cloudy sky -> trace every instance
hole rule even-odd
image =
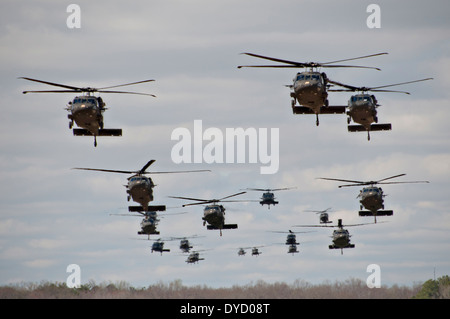
[[[65,270],[70,263],[80,265],[82,283],[125,281],[137,287],[180,279],[185,285],[233,286],[263,280],[267,282],[303,280],[312,283],[368,277],[367,265],[378,264],[381,270],[381,284],[411,284],[450,273],[449,197],[450,183],[450,90],[450,29],[448,1],[379,1],[381,28],[368,28],[367,1],[203,1],[77,1],[81,11],[81,28],[67,28],[67,8],[71,1],[4,1],[0,3],[0,90],[1,102],[0,131],[0,284],[51,281],[65,282],[69,274]],[[347,133],[345,115],[322,115],[316,128],[314,115],[292,115],[288,85],[297,69],[237,69],[238,65],[266,63],[241,53],[248,52],[302,62],[324,62],[383,52],[390,54],[358,61],[354,64],[380,67],[382,71],[362,69],[323,69],[332,80],[358,86],[377,86],[432,77],[430,81],[402,86],[412,94],[377,93],[379,123],[392,123],[392,131],[373,132],[369,143],[365,133]],[[256,163],[175,163],[170,153],[177,142],[171,139],[172,132],[179,127],[194,132],[194,120],[202,120],[203,129],[216,128],[224,134],[227,128],[279,129],[279,171],[275,174],[260,174],[261,160]],[[151,243],[137,235],[141,218],[109,215],[127,213],[126,175],[71,170],[76,166],[136,171],[153,158],[152,171],[211,169],[210,173],[153,175],[155,203],[169,206],[168,212],[188,212],[162,218],[158,227],[163,238],[197,235],[204,236],[191,241],[197,249],[205,249],[203,261],[193,265],[185,263],[186,256],[179,253],[178,241],[166,241],[169,254],[150,253]],[[315,229],[312,233],[298,234],[300,254],[288,255],[284,234],[270,231],[302,230],[292,225],[318,223],[318,216],[304,210],[320,210],[331,207],[330,220],[343,219],[344,224],[368,222],[372,219],[359,217],[358,187],[338,189],[339,183],[316,179],[322,177],[362,180],[376,180],[403,173],[408,174],[396,181],[429,180],[429,184],[384,185],[386,209],[394,209],[394,216],[378,218],[386,223],[349,228],[355,249],[329,250],[332,228]],[[156,94],[156,98],[132,95],[102,94],[106,103],[105,128],[123,128],[123,137],[100,137],[95,149],[91,137],[74,137],[68,127],[67,112],[63,109],[75,94],[21,94],[25,90],[46,90],[52,87],[19,79],[23,76],[76,86],[102,87],[149,79],[157,80],[126,89]],[[179,208],[184,202],[168,196],[221,198],[249,187],[274,188],[293,187],[297,189],[275,193],[280,203],[269,210],[255,202],[226,204],[226,222],[240,225],[237,230],[211,231],[202,226],[202,206]],[[259,257],[236,255],[239,246],[265,245]],[[329,94],[330,105],[346,105],[350,92]],[[238,199],[258,200],[262,193],[249,192]]]

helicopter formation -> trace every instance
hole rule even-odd
[[[249,56],[280,63],[276,65],[241,65],[237,68],[305,68],[309,70],[295,74],[292,85],[286,85],[290,90],[292,114],[314,114],[316,118],[316,126],[319,126],[319,114],[347,114],[348,132],[367,131],[369,141],[371,131],[392,130],[392,123],[378,124],[377,109],[380,105],[374,95],[369,95],[368,92],[389,92],[411,94],[405,91],[385,90],[390,87],[431,80],[431,77],[412,81],[372,87],[359,87],[346,84],[330,79],[325,72],[320,72],[319,68],[362,68],[380,71],[380,68],[364,66],[335,64],[342,62],[379,56],[388,54],[384,52],[374,54],[326,62],[299,62],[281,59],[250,53],[242,53]],[[122,170],[98,168],[74,167],[75,170],[128,174],[126,187],[127,201],[131,200],[140,205],[128,207],[128,212],[138,213],[125,215],[143,217],[137,235],[147,235],[147,240],[153,240],[151,252],[167,253],[171,250],[164,246],[166,241],[180,240],[179,248],[183,254],[189,254],[185,263],[193,264],[206,259],[200,256],[201,250],[193,250],[193,246],[188,239],[199,236],[150,239],[151,235],[161,235],[157,228],[160,221],[158,212],[166,212],[166,205],[149,205],[154,199],[153,189],[156,185],[148,175],[161,174],[210,172],[210,170],[195,170],[150,172],[146,170],[156,161],[152,158],[140,170]],[[19,78],[61,88],[57,90],[41,90],[23,91],[23,94],[32,93],[82,93],[73,98],[66,108],[68,112],[69,126],[75,136],[94,136],[94,147],[97,147],[97,136],[122,136],[122,129],[104,128],[103,115],[106,109],[106,104],[101,97],[93,94],[100,93],[129,94],[156,97],[152,94],[136,92],[111,90],[116,88],[152,82],[156,80],[146,80],[98,88],[73,86],[26,77]],[[374,223],[343,224],[341,217],[335,226],[329,219],[328,213],[331,208],[319,211],[309,211],[319,214],[319,224],[311,225],[295,225],[291,227],[335,227],[329,249],[340,249],[355,248],[355,244],[350,241],[351,235],[345,227],[368,225],[377,223],[377,216],[393,216],[393,211],[384,209],[384,192],[377,184],[430,183],[426,181],[391,182],[390,180],[407,174],[399,174],[374,181],[364,181],[329,178],[318,178],[324,180],[329,180],[350,183],[338,187],[365,186],[359,193],[360,207],[359,216],[374,216]],[[230,199],[252,191],[264,192],[258,202],[262,206],[278,205],[274,192],[296,189],[293,187],[283,187],[281,188],[247,188],[243,191],[222,197],[210,199],[179,196],[169,196],[169,198],[190,201],[181,207],[204,205],[202,223],[209,230],[218,230],[221,237],[223,230],[238,229],[238,224],[225,222],[225,202],[250,202],[255,200],[242,200]],[[347,105],[330,105],[328,92],[362,92],[350,97]],[[306,233],[289,230],[271,232],[288,234],[284,245],[288,246],[287,253],[294,255],[299,253],[296,233]],[[263,254],[259,249],[269,245],[239,247],[238,256],[244,256],[250,248],[254,257]],[[359,125],[350,125],[351,120]],[[73,129],[74,124],[78,127]]]

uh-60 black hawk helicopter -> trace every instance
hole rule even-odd
[[[351,120],[361,125],[349,125],[348,126],[348,132],[356,132],[367,131],[367,139],[370,140],[370,131],[376,131],[391,130],[392,127],[390,123],[382,124],[378,124],[377,109],[380,106],[375,96],[367,93],[370,92],[385,92],[411,94],[405,91],[386,90],[385,88],[429,80],[432,80],[432,77],[423,79],[399,83],[374,87],[358,87],[345,84],[335,81],[329,80],[329,82],[339,86],[344,87],[344,89],[329,89],[329,91],[338,92],[361,92],[360,94],[352,95],[348,102],[347,123],[350,124]]]
[[[155,160],[151,160],[138,171],[128,171],[104,169],[88,168],[73,168],[79,170],[83,170],[107,172],[129,174],[134,174],[128,178],[128,183],[126,186],[128,195],[127,200],[133,199],[132,200],[140,204],[140,206],[130,206],[129,211],[163,211],[167,208],[163,205],[153,206],[149,206],[149,202],[153,200],[153,188],[156,186],[150,177],[144,176],[147,174],[157,174],[180,173],[202,172],[211,171],[209,170],[199,170],[177,171],[153,172],[147,172],[146,169],[155,162]]]
[[[358,186],[369,186],[367,187],[363,187],[358,196],[360,199],[360,207],[359,216],[373,216],[375,224],[377,221],[376,216],[393,216],[393,210],[384,210],[384,198],[385,196],[381,187],[377,187],[374,185],[381,184],[394,184],[417,183],[430,183],[427,181],[416,181],[394,182],[386,182],[388,180],[406,175],[407,174],[400,174],[398,175],[392,176],[376,181],[360,181],[339,179],[329,178],[320,178],[320,179],[343,182],[352,183],[352,184],[338,186],[339,188],[343,187]],[[363,207],[367,209],[367,211],[362,211]]]
[[[335,63],[365,58],[387,54],[386,52],[358,57],[321,63],[319,62],[299,62],[286,60],[264,56],[251,53],[242,53],[251,56],[276,62],[283,63],[279,65],[254,65],[238,66],[238,68],[246,67],[263,68],[308,68],[311,70],[304,72],[298,72],[293,81],[293,85],[286,85],[293,90],[290,95],[292,98],[291,106],[294,114],[316,114],[316,125],[319,125],[318,114],[343,114],[346,110],[346,106],[333,106],[329,105],[327,88],[328,89],[330,80],[324,72],[319,72],[317,68],[364,68],[380,70],[379,68],[353,65],[335,65]],[[297,101],[301,106],[296,106]]]
[[[224,197],[220,199],[202,199],[185,197],[171,196],[168,197],[172,198],[187,200],[196,201],[198,203],[182,204],[183,207],[187,206],[198,205],[206,205],[204,209],[203,226],[207,225],[208,230],[220,230],[220,236],[222,236],[222,229],[237,229],[239,225],[235,224],[225,224],[225,209],[223,205],[217,204],[220,202],[241,202],[243,201],[237,200],[226,200],[226,199],[246,193],[246,191],[234,194]],[[244,203],[248,201],[243,199]]]
[[[289,187],[287,188],[268,189],[256,188],[247,188],[247,190],[258,191],[263,191],[264,193],[262,194],[261,201],[258,202],[262,205],[268,205],[268,209],[270,209],[270,205],[274,206],[279,203],[279,202],[275,200],[275,196],[273,192],[275,191],[279,191],[286,190],[294,189],[296,187]]]
[[[348,230],[344,229],[344,225],[342,223],[342,219],[338,219],[338,225],[295,225],[292,227],[333,227],[338,228],[333,231],[332,238],[332,243],[329,247],[329,249],[341,249],[341,256],[343,253],[343,249],[348,248],[355,248],[355,245],[350,242],[350,238],[351,236]],[[353,226],[359,226],[363,225],[374,224],[375,223],[363,223],[361,224],[355,224],[345,225],[346,227]]]
[[[25,77],[20,77],[20,79],[37,82],[53,86],[64,88],[66,90],[51,90],[29,91],[23,91],[23,94],[30,93],[83,93],[83,96],[76,96],[73,100],[69,102],[66,110],[71,113],[68,115],[69,121],[69,128],[72,129],[74,122],[81,128],[73,128],[73,135],[78,136],[94,136],[94,146],[97,146],[96,136],[122,136],[122,129],[104,129],[103,114],[106,109],[106,105],[100,96],[97,97],[90,94],[99,93],[109,93],[128,94],[143,95],[156,97],[152,94],[125,91],[107,90],[114,88],[155,81],[153,80],[147,80],[100,88],[84,87],[78,87],[46,81]]]

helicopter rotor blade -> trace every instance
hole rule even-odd
[[[167,171],[149,172],[143,172],[143,174],[162,174],[179,173],[183,173],[200,172],[211,172],[211,170],[186,170],[184,171]]]
[[[329,64],[353,60],[366,58],[376,56],[388,54],[387,52],[384,52],[382,53],[373,54],[369,55],[363,56],[347,59],[338,60],[329,62],[321,63],[324,64]]]
[[[169,198],[182,199],[187,200],[200,201],[204,202],[205,201],[210,201],[205,199],[192,198],[186,197],[172,196],[168,196]]]
[[[404,182],[381,182],[377,184],[401,184],[416,183],[429,183],[429,181],[408,181]]]
[[[76,90],[82,90],[82,88],[67,85],[51,82],[35,79],[30,78],[26,77],[19,77],[19,79],[23,79],[36,82],[42,83],[53,86],[62,87],[67,89]]]
[[[246,53],[241,53],[243,54],[259,58],[282,63],[290,64],[293,66],[273,66],[276,67],[303,67],[304,65],[304,63],[293,61],[286,60],[270,57],[256,54],[250,53],[244,52]],[[238,66],[238,68],[243,67],[245,66]],[[263,66],[261,67],[266,67],[264,66]],[[270,66],[269,66],[267,67],[272,67]]]
[[[127,94],[142,95],[156,97],[154,94],[142,93],[136,92],[120,91],[111,91],[99,90],[95,90],[96,92],[103,93],[112,93]]]
[[[419,82],[428,80],[432,80],[434,78],[427,78],[423,79],[411,81],[399,83],[387,85],[375,87],[371,88],[373,89],[377,89],[382,88],[395,86],[407,84]]]
[[[40,91],[25,91],[21,92],[24,94],[31,93],[68,93],[81,92],[83,91],[75,90],[42,90]]]
[[[152,82],[156,80],[150,79],[150,80],[146,80],[140,81],[129,83],[123,84],[112,86],[105,87],[101,88],[99,88],[99,90],[108,89],[119,87],[127,86],[132,85],[143,83]]]
[[[392,176],[376,181],[379,182],[380,182],[395,178],[407,175],[405,174],[400,174],[398,175]]]
[[[240,195],[246,193],[244,190],[243,192],[241,192],[231,195],[224,197],[218,200],[219,201],[221,201],[228,198]]]
[[[381,69],[376,67],[361,66],[353,65],[324,65],[318,64],[317,66],[329,68],[359,68],[374,69],[380,71],[381,71]]]
[[[342,179],[326,178],[317,178],[320,179],[327,180],[336,181],[347,182],[352,183],[363,184],[366,183],[362,181],[348,180]]]
[[[156,161],[156,160],[153,159],[151,160],[144,165],[139,172],[142,174],[145,173],[146,169]]]
[[[81,168],[75,167],[77,168],[71,168],[73,169],[82,170],[95,171],[108,172],[117,173],[130,174],[134,174],[138,172],[133,171],[128,171],[114,170],[104,169],[86,168]]]

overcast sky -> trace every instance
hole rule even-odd
[[[187,285],[206,285],[216,287],[248,284],[259,280],[292,283],[297,279],[312,283],[368,277],[367,266],[374,263],[381,267],[381,284],[411,284],[450,273],[450,133],[449,129],[450,81],[450,3],[446,1],[379,1],[381,29],[366,26],[368,1],[204,1],[76,1],[81,9],[81,28],[69,29],[66,23],[70,1],[3,1],[0,5],[0,91],[1,101],[0,132],[0,284],[48,281],[66,282],[68,264],[79,264],[82,283],[125,281],[138,287],[180,279]],[[321,69],[333,80],[357,86],[378,86],[430,77],[434,80],[397,87],[412,94],[377,93],[379,123],[392,123],[392,131],[373,132],[369,143],[365,133],[348,133],[346,115],[321,115],[318,128],[313,115],[293,115],[290,106],[289,85],[298,69],[237,69],[237,65],[262,64],[266,62],[239,53],[248,52],[302,62],[326,62],[381,52],[390,54],[357,61],[352,64],[380,67],[382,71],[362,69]],[[279,129],[279,171],[275,174],[260,175],[261,163],[175,163],[170,155],[176,143],[170,136],[177,127],[194,132],[194,120],[202,120],[203,130],[214,127],[225,133],[227,128]],[[109,215],[127,213],[126,175],[71,170],[74,166],[124,170],[138,170],[151,159],[156,159],[149,171],[211,169],[210,173],[153,175],[155,203],[173,207],[167,212],[184,212],[188,214],[163,217],[158,227],[162,237],[202,235],[192,241],[196,249],[207,249],[200,264],[186,264],[176,241],[165,242],[172,252],[162,255],[150,252],[151,243],[137,235],[141,218]],[[349,228],[355,249],[329,250],[331,227],[297,235],[300,253],[291,256],[284,244],[286,235],[269,231],[303,230],[291,225],[318,223],[318,216],[304,210],[321,210],[331,207],[330,220],[343,219],[344,224],[371,222],[371,218],[358,217],[360,187],[338,188],[339,183],[316,179],[322,177],[358,180],[376,180],[403,173],[408,174],[395,181],[428,180],[429,184],[384,185],[386,209],[394,210],[393,217],[378,217],[387,223]],[[21,80],[21,76],[77,86],[102,87],[149,79],[157,80],[126,89],[155,94],[156,98],[132,95],[101,94],[108,107],[104,117],[106,128],[123,128],[123,137],[99,137],[97,149],[90,137],[73,137],[64,108],[76,94],[21,94],[25,90],[47,90],[50,86]],[[269,210],[256,202],[227,204],[226,223],[238,223],[239,229],[223,231],[223,236],[202,226],[203,206],[179,208],[184,202],[167,196],[221,198],[249,187],[274,188],[293,187],[297,189],[275,193],[280,203]],[[238,247],[264,245],[261,256],[237,256]],[[331,105],[346,105],[351,93],[329,93]],[[260,199],[262,192],[249,192],[235,199]]]

